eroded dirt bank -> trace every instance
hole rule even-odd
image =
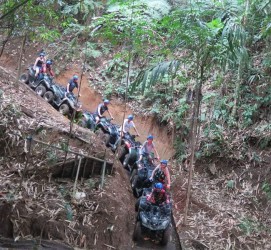
[[[115,160],[115,174],[106,178],[106,184],[103,190],[97,190],[97,178],[85,180],[78,185],[78,189],[86,193],[86,199],[82,201],[72,200],[71,195],[74,179],[57,180],[50,175],[50,169],[43,171],[47,164],[45,154],[52,153],[40,149],[36,144],[30,155],[28,174],[20,186],[27,156],[24,151],[24,140],[29,133],[37,139],[56,144],[66,141],[69,128],[69,120],[62,116],[33,92],[23,85],[15,89],[12,75],[14,65],[7,56],[3,62],[1,59],[1,64],[8,67],[9,73],[1,72],[1,79],[0,88],[3,92],[3,107],[5,111],[13,113],[15,123],[5,125],[16,134],[20,130],[20,134],[16,139],[16,146],[12,145],[6,149],[6,143],[0,150],[3,154],[0,164],[3,171],[0,176],[1,180],[1,202],[0,209],[5,210],[0,219],[6,226],[0,233],[6,237],[11,237],[19,240],[34,237],[38,240],[42,239],[57,240],[75,246],[90,249],[136,249],[179,249],[179,245],[175,235],[167,247],[163,248],[151,243],[135,245],[132,241],[132,235],[135,218],[134,205],[136,201],[132,195],[127,174],[121,165]],[[136,117],[137,126],[143,142],[150,131],[156,138],[156,143],[161,157],[168,157],[172,155],[172,149],[164,146],[168,143],[167,136],[154,121],[151,117],[147,119]],[[87,144],[75,138],[70,141],[71,149],[82,151],[86,154],[93,154],[100,157],[105,150],[101,138],[87,130],[74,126],[74,135],[92,143]],[[84,76],[82,83],[83,91],[82,99],[87,109],[93,111],[101,100],[101,96],[89,89],[87,80]],[[113,100],[111,109],[117,123],[121,124],[124,105],[118,100]],[[114,156],[108,150],[105,157],[109,160],[114,161]],[[66,80],[71,76],[65,77],[65,73],[59,77]],[[90,97],[92,102],[85,101]],[[127,114],[133,112],[129,110]]]
[[[118,247],[118,249],[128,249],[132,244],[131,236],[133,229],[134,211],[133,196],[129,190],[128,177],[120,163],[115,162],[115,174],[107,176],[104,189],[98,191],[96,183],[100,181],[98,176],[79,182],[77,188],[86,194],[86,199],[77,201],[70,197],[73,189],[74,179],[55,179],[50,175],[50,171],[42,171],[53,166],[48,160],[53,155],[54,151],[43,147],[37,144],[33,144],[28,164],[27,174],[22,181],[27,155],[25,151],[25,139],[30,133],[34,138],[58,145],[67,140],[67,131],[69,121],[23,85],[15,89],[11,79],[0,82],[0,88],[2,92],[1,103],[1,134],[6,136],[1,138],[0,185],[1,236],[19,239],[36,238],[62,241],[70,245],[92,249],[108,249],[108,245]],[[101,139],[91,132],[75,126],[74,136],[93,143],[89,144],[75,138],[71,139],[70,146],[72,150],[99,157],[104,156],[105,148]],[[109,150],[106,155],[107,161],[114,161],[114,157]],[[7,75],[1,71],[1,79],[8,79]],[[57,153],[55,161],[62,160],[61,156]],[[68,158],[73,157],[68,154]]]

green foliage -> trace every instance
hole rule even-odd
[[[66,141],[62,141],[61,143],[60,141],[60,146],[63,151],[67,152],[68,150],[68,145]]]
[[[252,124],[253,122],[253,117],[255,113],[256,111],[257,113],[258,108],[258,104],[248,105],[250,104],[245,104],[243,105],[242,106],[243,111],[242,113],[243,121],[243,125],[246,127]]]
[[[5,111],[6,111],[8,115],[17,117],[18,118],[22,116],[22,113],[18,105],[14,103],[10,104],[9,104],[5,107]]]
[[[95,188],[96,184],[96,180],[91,178],[92,179],[88,179],[87,182],[88,187],[92,189],[93,188]]]
[[[142,17],[149,19],[161,19],[163,16],[168,14],[170,10],[170,6],[166,0],[139,0],[129,1],[125,0],[127,1],[110,1],[111,3],[108,8],[108,12],[118,12],[123,13],[121,14],[128,17],[131,15],[134,8],[142,10],[141,13]]]
[[[53,164],[57,163],[58,159],[57,153],[56,151],[52,149],[53,150],[47,151],[46,155],[47,161],[47,163],[50,165],[55,165]]]
[[[73,219],[73,213],[71,205],[69,203],[65,203],[64,208],[65,208],[67,220],[72,221]]]
[[[262,190],[266,195],[269,200],[271,200],[271,185],[269,183],[265,182],[264,182],[262,186]]]
[[[176,151],[176,155],[175,156],[177,160],[181,162],[187,157],[186,152],[186,143],[182,141],[181,141],[179,137],[178,136],[174,142],[174,147]]]
[[[82,0],[78,1],[71,1],[74,3],[66,4],[65,4],[63,9],[62,12],[64,15],[68,15],[77,16],[84,20],[86,20],[88,17],[93,15],[96,8],[100,8],[101,6],[100,2],[99,1],[87,0]]]
[[[46,41],[52,41],[60,37],[60,29],[68,25],[73,20],[69,17],[64,17],[59,10],[61,6],[55,4],[55,1],[42,1],[38,2],[33,0],[31,0],[24,2],[17,0],[8,0],[0,3],[0,13],[2,13],[4,17],[2,21],[3,27],[7,27],[6,30],[7,33],[11,32],[12,36],[19,36],[24,35],[26,32],[29,38],[30,36],[32,39]]]
[[[145,89],[149,89],[160,80],[160,81],[165,77],[169,77],[168,73],[169,74],[173,76],[175,76],[181,62],[173,60],[175,61],[164,62],[160,63],[154,67],[149,70],[140,72],[137,78],[133,83],[130,88],[130,92],[133,92],[138,85],[140,85],[142,93],[144,93]]]
[[[104,96],[108,99],[110,99],[111,96],[114,92],[115,88],[113,84],[111,83],[107,83],[106,87],[105,85]]]
[[[239,225],[238,223],[238,227],[247,235],[250,235],[254,233],[259,233],[261,231],[266,229],[261,223],[252,219],[246,217],[241,219]]]
[[[208,157],[215,154],[219,155],[224,151],[225,147],[224,137],[223,133],[224,129],[221,125],[214,123],[216,122],[212,122],[207,126],[205,127],[203,131],[205,136],[207,140],[205,142],[202,146],[200,150],[201,152],[201,156],[205,156]]]
[[[116,54],[113,59],[108,62],[105,73],[109,76],[114,76],[116,78],[120,78],[118,77],[123,76],[123,72],[125,72],[127,67],[127,62],[125,62],[122,58],[121,54]]]
[[[231,189],[234,189],[235,184],[233,180],[229,180],[227,183],[227,187]]]

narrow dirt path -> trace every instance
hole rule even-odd
[[[151,250],[155,249],[160,250],[182,250],[177,237],[178,237],[176,230],[173,226],[171,229],[171,233],[170,240],[166,246],[161,246],[149,240],[145,240],[141,242],[137,242],[134,247],[133,249],[138,250]]]
[[[155,142],[156,146],[161,158],[169,158],[173,156],[174,152],[171,141],[171,137],[169,137],[165,129],[162,129],[157,123],[153,117],[149,117],[135,116],[134,121],[141,136],[138,139],[139,141],[144,142],[148,134],[153,134],[155,138]],[[84,74],[81,83],[80,100],[83,104],[83,108],[91,112],[95,111],[98,105],[98,104],[102,102],[102,96],[96,91],[90,87],[89,79]],[[121,124],[123,120],[123,116],[125,109],[124,103],[120,100],[113,98],[109,107],[111,112],[115,119],[113,122],[119,124]],[[56,79],[57,82],[64,86],[65,86],[74,73],[80,72],[80,69],[75,66],[60,74]],[[127,109],[126,116],[133,113],[133,112],[128,106]]]
[[[155,137],[155,142],[159,153],[161,158],[170,158],[173,154],[173,149],[171,143],[171,138],[168,137],[167,132],[160,127],[153,118],[149,117],[145,117],[135,116],[135,122],[141,136],[138,141],[144,142],[146,138],[149,133],[152,133]],[[83,108],[91,112],[95,111],[96,107],[102,100],[102,96],[94,90],[90,88],[88,80],[86,76],[83,76],[81,88],[81,95],[80,100],[83,104]],[[131,241],[130,249],[136,249],[140,250],[145,249],[168,249],[172,250],[176,249],[181,249],[177,238],[177,234],[174,227],[172,227],[172,233],[170,241],[166,247],[162,247],[148,240],[143,241],[135,244]],[[120,100],[114,99],[111,102],[111,111],[115,119],[114,123],[120,124],[122,123],[124,108],[124,104]],[[0,65],[6,68],[11,72],[15,72],[16,68],[16,63],[15,65],[16,58],[5,55],[6,56],[1,58]],[[56,80],[58,82],[65,86],[67,82],[72,76],[74,72],[80,72],[80,70],[76,70],[72,71],[68,69],[68,70],[59,75]],[[126,116],[131,113],[133,113],[131,109],[127,108]],[[130,225],[131,227],[133,225],[134,221],[131,220]],[[28,67],[25,64],[23,68]],[[136,201],[130,201],[134,203]]]

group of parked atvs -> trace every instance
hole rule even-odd
[[[53,78],[46,74],[41,73],[35,78],[35,71],[32,64],[28,69],[28,73],[25,73],[20,76],[20,80],[26,84],[35,91],[38,95],[42,97],[62,114],[64,115],[68,115],[72,114],[73,110],[77,110],[83,105],[77,100],[76,96],[72,93],[66,94],[66,88],[54,82]]]
[[[171,223],[171,211],[172,205],[171,200],[165,204],[155,205],[150,203],[147,198],[151,193],[156,180],[150,181],[151,174],[155,167],[154,162],[157,159],[143,156],[142,160],[138,161],[142,144],[135,140],[135,135],[126,132],[120,141],[118,151],[118,157],[129,174],[132,190],[135,197],[138,198],[135,207],[137,214],[136,219],[136,223],[133,235],[133,240],[140,241],[144,235],[160,242],[161,245],[166,245],[169,238]],[[64,115],[71,115],[74,110],[80,110],[82,105],[72,93],[67,94],[65,88],[55,83],[52,78],[45,74],[40,74],[37,80],[32,66],[30,66],[27,73],[21,75],[20,80],[28,85],[40,96],[57,109]],[[120,135],[119,130],[120,126],[111,122],[112,118],[108,118],[102,117],[96,125],[96,115],[88,111],[80,111],[77,120],[79,126],[95,131],[99,129],[104,132],[106,146],[111,148],[114,152],[116,151],[115,144],[119,139]]]

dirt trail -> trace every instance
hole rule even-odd
[[[134,121],[141,136],[138,139],[139,141],[144,142],[148,134],[153,134],[155,138],[155,142],[160,158],[166,158],[168,159],[173,156],[174,152],[171,142],[171,138],[167,134],[166,130],[161,128],[157,123],[154,118],[150,117],[135,116]],[[81,81],[80,100],[83,104],[83,108],[91,112],[95,111],[98,105],[98,104],[102,102],[102,96],[97,92],[91,88],[88,79],[84,74]],[[113,98],[109,107],[112,114],[115,119],[113,122],[118,124],[122,124],[125,108],[125,104],[119,100]],[[62,73],[57,77],[56,81],[65,87],[68,81],[72,76],[75,73],[80,75],[80,69],[73,67]],[[126,116],[133,113],[131,109],[127,106]],[[74,91],[77,93],[77,90]]]
[[[135,118],[135,122],[141,135],[139,139],[142,143],[150,132],[155,136],[155,142],[161,158],[170,158],[173,154],[173,150],[171,146],[166,132],[161,130],[161,129],[156,123],[153,118],[147,118],[136,116]],[[118,249],[180,249],[176,235],[177,235],[174,229],[172,227],[172,234],[171,239],[167,247],[161,247],[149,241],[145,241],[140,243],[134,244],[131,240],[133,225],[135,221],[133,212],[130,208],[128,212],[129,216],[119,226],[119,230],[123,232],[123,237],[130,235],[129,237],[120,242],[122,245],[128,243],[125,248],[122,247]],[[92,112],[96,109],[97,105],[102,101],[102,97],[94,90],[89,87],[89,83],[87,77],[83,75],[81,90],[81,96],[80,100],[83,104],[83,108],[84,108]],[[131,202],[128,207],[132,208],[135,201],[129,198],[131,195],[131,190],[127,187],[128,179],[127,181],[128,176],[123,176],[123,168],[122,171],[117,171],[120,178],[112,178],[108,187],[113,193],[113,198],[115,194],[111,189],[110,185],[116,187],[119,185],[121,180],[122,184],[120,188],[122,189],[123,197],[130,200]],[[111,111],[114,117],[116,123],[121,124],[123,118],[124,104],[119,100],[113,99],[111,102]],[[11,72],[16,72],[16,61],[19,56],[15,53],[12,55],[4,55],[0,61],[0,65]],[[56,81],[65,86],[67,82],[75,72],[79,75],[80,70],[71,71],[71,69],[68,69],[57,77]],[[66,122],[66,118],[62,116],[46,103],[43,104],[48,106],[48,112],[57,113],[54,118]],[[25,60],[25,62],[21,69],[25,69],[30,64],[29,60]],[[124,203],[117,200],[122,199],[117,197],[115,205]],[[126,116],[132,112],[129,108],[127,110]],[[35,101],[36,105],[39,101]],[[127,193],[127,189],[129,189],[129,193]],[[127,226],[124,226],[125,222]],[[121,207],[124,208],[123,204]]]
[[[135,115],[134,121],[141,136],[138,139],[139,141],[144,142],[148,134],[153,134],[155,138],[154,141],[161,159],[162,158],[169,159],[174,155],[174,150],[172,144],[172,138],[167,133],[166,129],[161,128],[157,122],[153,117],[147,117],[139,116]],[[91,112],[95,111],[99,103],[102,102],[102,96],[96,91],[90,87],[89,79],[87,79],[88,73],[83,75],[81,82],[80,100],[83,104],[83,108]],[[56,82],[64,86],[66,86],[69,79],[75,74],[81,75],[80,65],[76,64],[68,66],[66,70],[56,77]],[[113,98],[111,101],[110,110],[115,119],[114,122],[118,124],[122,124],[125,107],[122,101]],[[0,60],[0,66],[4,67],[12,72],[16,72],[17,62],[18,58],[18,54],[14,52],[9,54],[3,54]],[[22,65],[23,72],[35,59],[35,54],[37,54],[37,50],[34,48],[28,48],[27,46],[25,54],[26,55]],[[131,109],[127,105],[127,109],[126,116],[133,113]],[[77,93],[77,89],[73,92]]]

